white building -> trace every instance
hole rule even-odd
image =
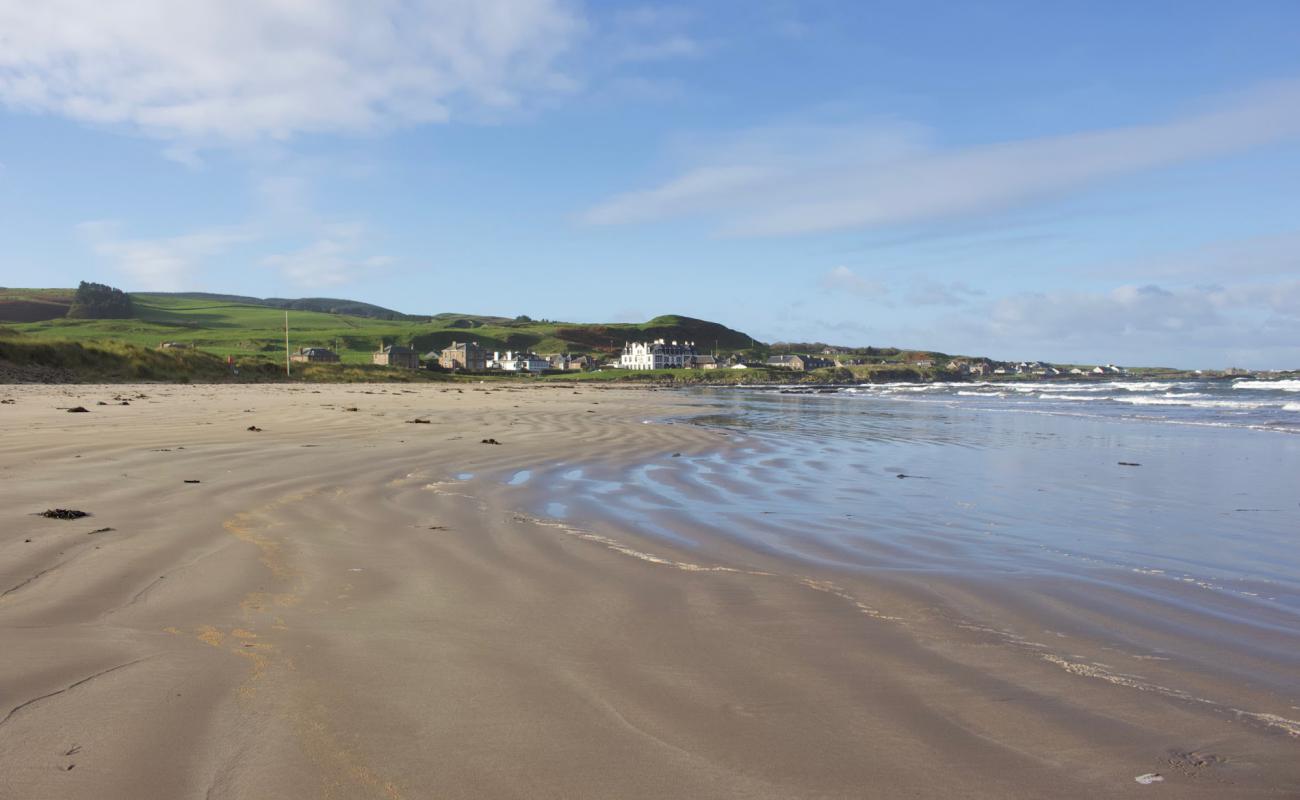
[[[693,342],[674,342],[668,343],[661,339],[648,343],[626,343],[618,365],[623,369],[643,370],[691,367],[697,354]]]
[[[532,372],[539,373],[551,368],[550,361],[534,353],[516,353],[508,350],[503,356],[500,352],[494,352],[492,358],[487,365],[487,369],[499,369],[503,371]]]

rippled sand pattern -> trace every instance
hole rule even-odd
[[[1088,630],[1103,610],[1015,587],[999,593],[954,579],[892,582],[789,558],[730,539],[712,540],[688,519],[646,510],[671,536],[648,536],[599,516],[553,520],[524,502],[565,469],[622,471],[679,454],[706,462],[745,447],[742,435],[661,421],[692,412],[691,398],[666,392],[464,386],[459,389],[376,386],[290,387],[132,387],[131,406],[97,406],[124,387],[0,387],[0,479],[0,799],[30,798],[851,797],[1287,797],[1300,791],[1294,698],[1272,688],[1227,686],[1213,662],[1143,661],[1151,650],[1104,651]],[[92,515],[76,521],[33,516],[49,507],[79,508]],[[723,474],[681,491],[728,492]],[[69,415],[58,407],[84,404],[93,413]]]

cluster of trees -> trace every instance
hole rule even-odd
[[[99,319],[121,319],[134,317],[131,297],[121,290],[103,284],[81,281],[66,316],[70,318]]]

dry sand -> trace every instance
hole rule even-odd
[[[1161,691],[1159,684],[1003,634],[963,612],[993,601],[962,586],[889,586],[723,546],[684,552],[594,523],[549,524],[513,509],[499,480],[457,480],[457,474],[501,475],[549,460],[597,462],[728,448],[726,436],[692,427],[641,423],[678,410],[680,395],[561,387],[483,390],[468,385],[459,390],[435,386],[0,387],[0,456],[0,798],[113,798],[1155,797],[1300,797],[1300,729]],[[46,519],[33,514],[55,506],[89,511],[83,520]]]

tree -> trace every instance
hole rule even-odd
[[[70,318],[97,319],[124,319],[133,317],[133,308],[130,296],[121,290],[103,284],[81,281],[66,316]]]

